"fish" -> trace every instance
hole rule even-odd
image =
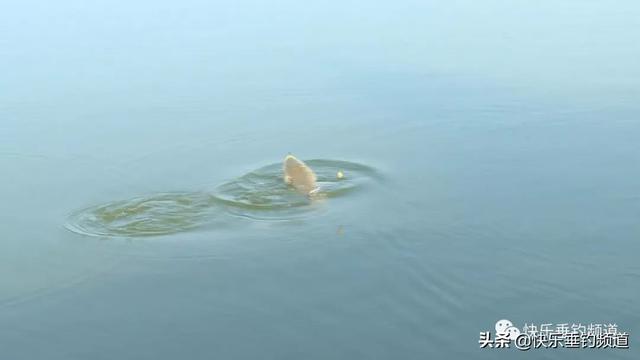
[[[313,170],[302,161],[290,154],[285,157],[283,164],[284,182],[293,187],[298,192],[304,195],[311,195],[319,191],[319,188],[316,182],[317,181],[317,177]]]

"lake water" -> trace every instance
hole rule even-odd
[[[495,1],[305,2],[97,1],[62,0],[7,3],[0,14],[0,263],[0,358],[13,360],[124,359],[462,359],[525,358],[638,359],[640,327],[640,65],[640,5],[634,1]],[[613,323],[630,334],[630,349],[554,350],[479,349],[479,335],[504,317],[520,327],[526,323]],[[311,200],[293,194],[279,180],[279,164],[289,151],[317,169],[326,196]],[[345,179],[332,177],[342,169]]]

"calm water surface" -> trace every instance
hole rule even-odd
[[[124,359],[333,359],[526,358],[635,359],[640,356],[640,221],[640,47],[640,6],[634,1],[599,2],[405,1],[384,5],[369,1],[310,3],[293,2],[119,1],[28,1],[5,5],[0,17],[0,269],[0,357],[13,360]],[[534,350],[526,352],[478,349],[478,336],[503,317],[520,326],[526,323],[614,323],[631,334],[629,350]],[[312,162],[321,176],[326,196],[313,201],[290,193],[278,179],[278,164],[289,151]],[[347,176],[339,182],[332,174],[341,169]]]

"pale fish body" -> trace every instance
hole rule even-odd
[[[299,192],[306,195],[314,193],[318,191],[318,187],[316,183],[316,176],[312,169],[303,162],[292,155],[288,155],[284,160],[283,167],[284,175],[284,179],[286,183],[294,187]]]

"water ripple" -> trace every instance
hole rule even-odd
[[[213,210],[215,201],[211,195],[204,193],[162,193],[148,196],[113,202],[81,210],[71,215],[66,225],[69,230],[86,235],[101,236],[156,236],[180,232],[195,228],[209,222],[215,214]]]
[[[320,191],[312,196],[301,195],[285,184],[282,178],[282,166],[278,163],[265,166],[220,185],[212,192],[196,192],[162,193],[128,199],[95,206],[72,213],[67,222],[66,229],[85,235],[108,237],[137,237],[165,235],[188,231],[210,223],[224,215],[229,215],[260,220],[275,220],[279,221],[295,219],[315,213],[325,208],[324,204],[327,199],[345,196],[362,187],[369,181],[377,177],[376,172],[373,168],[360,164],[344,161],[318,159],[305,161],[316,173]],[[339,171],[345,176],[337,176]]]

